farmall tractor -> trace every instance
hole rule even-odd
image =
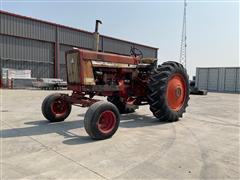
[[[173,122],[178,120],[183,114],[188,104],[189,96],[189,82],[186,70],[181,64],[173,61],[169,61],[165,62],[161,65],[157,66],[157,60],[152,58],[143,58],[141,51],[135,48],[131,48],[131,56],[126,56],[101,52],[98,52],[98,43],[99,39],[98,26],[99,21],[97,21],[94,35],[96,43],[95,51],[79,49],[74,49],[66,52],[66,65],[68,89],[72,91],[71,95],[58,93],[47,96],[42,103],[42,112],[45,118],[52,122],[57,122],[64,121],[70,114],[72,105],[84,107],[89,107],[84,118],[84,127],[89,136],[94,139],[104,139],[112,137],[118,128],[120,120],[120,114],[133,112],[139,106],[148,104],[153,115],[161,121]],[[96,96],[106,96],[108,102],[98,100],[93,98]]]

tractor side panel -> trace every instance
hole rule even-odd
[[[66,63],[67,67],[67,71],[68,83],[75,84],[79,84],[80,82],[80,60],[79,53],[77,52],[73,53],[70,53],[66,55],[67,57],[67,61]]]
[[[83,63],[83,73],[84,81],[84,85],[95,85],[94,74],[93,75],[92,61],[90,60],[84,60]]]

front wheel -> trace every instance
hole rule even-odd
[[[69,115],[71,111],[71,104],[64,99],[61,94],[57,93],[49,95],[45,98],[42,104],[42,113],[45,118],[51,122],[60,122],[65,120]]]
[[[162,121],[176,121],[182,116],[186,109],[188,105],[189,97],[189,82],[187,73],[184,67],[180,63],[169,61],[162,64],[158,69],[154,71],[150,78],[148,86],[148,92],[147,96],[150,107],[150,109],[154,115],[156,117]]]
[[[109,138],[113,136],[113,135],[117,130],[119,125],[120,119],[119,111],[115,105],[109,102],[99,101],[90,106],[85,115],[84,120],[84,125],[85,129],[89,136],[93,139],[101,140]]]

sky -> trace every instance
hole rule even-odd
[[[183,8],[183,1],[165,1],[157,0],[141,1],[132,0],[128,1],[124,0],[112,1],[72,0],[68,1],[60,0],[53,0],[49,1],[45,0],[0,0],[1,10],[32,17],[89,31],[94,32],[95,20],[100,19],[103,23],[100,27],[99,31],[101,34],[115,37],[159,48],[158,54],[159,64],[165,61],[172,60],[179,61],[181,33],[182,28]],[[187,10],[187,69],[190,76],[194,75],[197,67],[224,67],[239,66],[239,1],[207,1],[194,0],[188,1]]]

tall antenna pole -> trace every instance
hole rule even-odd
[[[186,57],[187,53],[186,55],[187,51],[186,53],[187,43],[186,27],[186,12],[187,4],[186,0],[184,0],[184,11],[183,18],[182,33],[181,42],[180,55],[179,62],[186,68]]]

